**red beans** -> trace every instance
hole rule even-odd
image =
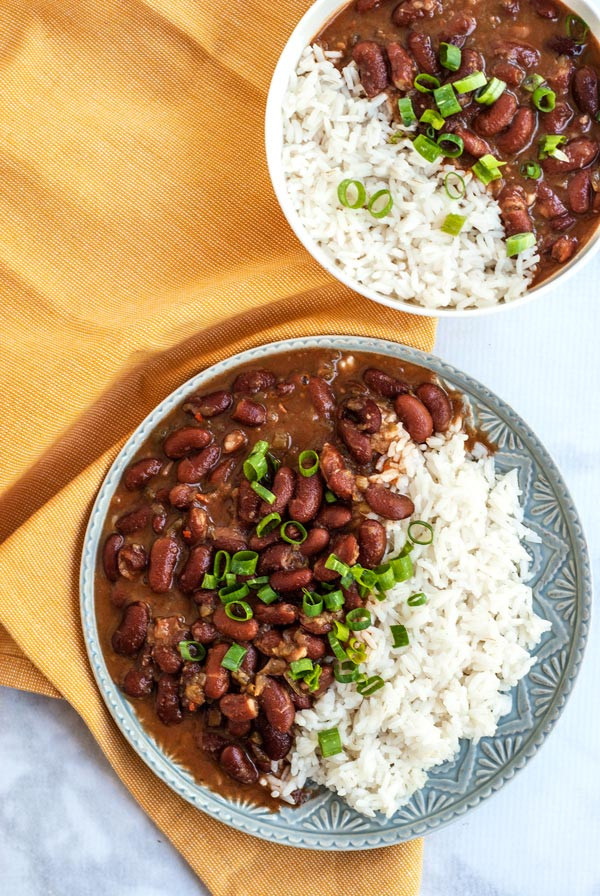
[[[142,602],[135,602],[126,607],[120,624],[113,634],[112,639],[112,644],[114,651],[124,656],[133,656],[140,650],[144,643],[147,635],[150,613],[148,605]]]
[[[188,400],[187,407],[195,414],[208,418],[219,416],[230,408],[233,402],[233,398],[229,392],[224,390],[219,390],[203,396],[199,395],[194,395]]]
[[[521,186],[509,184],[503,188],[499,195],[498,200],[500,207],[500,212],[505,231],[507,236],[525,232],[531,232],[533,229],[533,224],[529,215],[525,194]]]
[[[369,438],[363,433],[350,421],[342,417],[338,422],[338,432],[353,458],[360,464],[364,465],[368,464],[371,460],[373,452]]]
[[[248,399],[241,399],[236,405],[232,418],[238,422],[247,426],[254,427],[262,426],[266,421],[266,410],[263,405]]]
[[[358,541],[360,546],[359,563],[366,568],[373,569],[381,564],[385,552],[387,541],[386,531],[383,525],[379,521],[372,519],[366,519],[361,522],[358,531]]]
[[[172,536],[163,536],[155,539],[150,552],[150,559],[148,575],[148,583],[152,591],[156,593],[166,593],[172,587],[173,575],[179,556],[180,550],[178,542]]]
[[[219,605],[215,611],[213,618],[213,622],[219,633],[236,641],[252,641],[256,636],[258,632],[258,621],[254,618],[244,621],[231,619],[227,616],[224,605]]]
[[[290,517],[300,523],[306,523],[314,519],[319,509],[323,496],[323,487],[321,479],[318,473],[308,477],[297,475],[294,494],[290,500],[288,505],[288,509]]]
[[[124,483],[127,489],[131,490],[135,490],[144,486],[148,481],[161,472],[163,466],[162,461],[155,458],[145,458],[131,465],[127,470],[124,477]]]
[[[109,581],[114,582],[118,579],[119,574],[118,561],[119,550],[124,545],[124,540],[122,536],[113,532],[106,539],[103,548],[102,557],[104,572]]]
[[[327,529],[316,526],[310,530],[305,541],[299,546],[299,550],[302,555],[306,557],[311,557],[325,550],[329,543],[330,537]]]
[[[303,558],[300,552],[290,544],[281,542],[270,546],[265,549],[259,558],[257,570],[258,574],[261,575],[281,570],[286,570],[295,569],[305,565]]]
[[[347,469],[343,458],[339,450],[329,443],[325,442],[320,455],[320,467],[328,487],[336,495],[343,500],[350,500],[353,494],[355,478],[352,472]]]
[[[574,73],[572,84],[572,90],[574,99],[582,112],[589,114],[592,118],[596,118],[599,110],[598,76],[595,70],[589,66],[583,66]]]
[[[171,433],[165,440],[163,444],[163,450],[168,457],[175,459],[179,459],[193,452],[204,448],[209,445],[212,440],[212,435],[208,430],[196,427],[184,427]]]
[[[422,402],[417,398],[411,395],[402,395],[395,399],[394,407],[398,418],[410,436],[415,442],[420,443],[424,442],[433,434],[433,422],[430,413]]]
[[[206,474],[218,463],[220,456],[220,447],[216,445],[210,445],[198,453],[185,458],[179,462],[177,470],[177,476],[179,481],[183,483],[199,483]]]
[[[157,685],[157,691],[155,705],[157,715],[161,722],[168,726],[181,723],[183,720],[183,715],[179,695],[179,684],[178,680],[174,675],[166,674],[162,674],[159,679]]]
[[[189,594],[201,587],[203,578],[210,568],[212,560],[212,549],[207,545],[201,544],[192,548],[188,556],[187,560],[179,577],[179,587],[184,593]]]
[[[487,137],[493,136],[499,133],[511,123],[515,114],[517,107],[517,102],[516,98],[512,93],[505,91],[493,104],[478,114],[474,121],[474,126],[477,132],[480,136]]]
[[[277,625],[291,625],[297,620],[298,614],[298,609],[294,604],[278,602],[271,605],[258,604],[255,611],[255,616],[259,623]]]
[[[280,571],[274,572],[270,577],[270,585],[275,591],[282,592],[286,592],[295,591],[304,588],[308,588],[312,582],[312,573],[310,569],[296,569],[298,570]]]
[[[247,479],[243,478],[239,482],[237,501],[237,514],[240,520],[253,525],[259,518],[259,509],[261,504],[261,500],[257,493],[252,489],[251,484]]]
[[[125,545],[119,550],[118,555],[117,562],[119,574],[126,579],[135,579],[146,568],[148,560],[145,548],[141,544],[134,544]]]
[[[315,408],[319,415],[327,417],[335,408],[335,398],[332,389],[326,380],[322,377],[317,376],[313,376],[309,378],[308,391],[311,400]]]
[[[240,722],[252,720],[258,716],[258,704],[256,699],[245,694],[227,694],[221,698],[219,705],[221,712],[229,719],[236,722]]]
[[[584,214],[590,210],[592,198],[592,191],[590,177],[588,171],[582,170],[575,175],[569,182],[567,189],[569,204],[572,211],[576,214]]]
[[[410,32],[408,36],[408,45],[421,71],[432,75],[436,75],[440,73],[440,68],[435,50],[433,48],[431,37],[427,34],[420,32]]]
[[[121,516],[117,521],[115,526],[122,535],[128,535],[143,529],[150,523],[153,515],[152,509],[148,505],[144,505]]]
[[[401,520],[411,516],[414,512],[414,505],[410,498],[392,492],[383,485],[374,484],[370,484],[365,492],[365,498],[371,509],[385,519],[397,520]]]
[[[567,210],[565,206],[555,192],[546,184],[542,182],[538,187],[537,192],[536,209],[545,219],[551,219],[566,214]]]
[[[276,730],[284,733],[289,731],[293,725],[295,714],[295,710],[288,692],[280,683],[273,678],[267,676],[267,682],[260,696],[260,700],[261,706],[270,725]]]
[[[237,376],[233,384],[233,393],[252,394],[266,391],[270,389],[275,385],[276,379],[275,375],[270,371],[263,369],[254,369],[244,371]]]
[[[542,163],[542,167],[547,174],[564,173],[575,171],[588,166],[595,160],[598,154],[598,143],[586,137],[582,137],[572,140],[560,149],[568,156],[567,161],[551,157],[545,159]]]
[[[446,433],[449,427],[452,419],[452,408],[449,399],[443,389],[437,385],[432,383],[423,383],[415,390],[418,398],[428,410],[432,420],[433,426],[435,432]]]
[[[382,48],[375,41],[361,41],[355,45],[352,51],[352,57],[359,69],[359,74],[362,85],[368,97],[373,97],[385,90],[389,82],[387,64]]]
[[[497,145],[502,152],[510,155],[521,152],[531,142],[536,126],[536,114],[532,109],[525,107],[521,107],[516,113],[512,122],[505,132],[499,135],[496,141]]]
[[[365,383],[371,390],[385,398],[393,398],[410,390],[407,384],[391,376],[385,372],[377,368],[368,368],[363,375],[363,379]]]
[[[230,777],[244,784],[250,784],[255,783],[258,779],[258,771],[252,760],[246,751],[238,745],[228,745],[222,751],[219,758],[219,764]]]
[[[220,643],[208,649],[205,669],[206,677],[204,689],[207,698],[217,700],[221,698],[229,690],[230,674],[228,670],[221,666],[221,662],[230,647],[225,643]]]
[[[283,515],[292,496],[294,491],[295,481],[295,474],[288,466],[281,466],[277,471],[274,478],[273,484],[270,490],[275,496],[275,500],[271,505],[266,501],[262,502],[259,509],[260,516],[264,516],[270,513],[277,513]]]
[[[399,42],[390,42],[386,44],[386,53],[388,58],[392,83],[398,90],[405,91],[412,89],[414,79],[418,72],[417,66],[414,61],[404,47]]]
[[[323,506],[317,518],[317,524],[321,527],[328,529],[334,529],[341,528],[349,523],[352,518],[352,512],[349,508],[335,504]]]
[[[268,757],[272,760],[277,761],[284,758],[292,747],[293,739],[289,733],[280,731],[273,727],[264,715],[260,715],[257,720],[256,727],[262,739],[264,749]]]

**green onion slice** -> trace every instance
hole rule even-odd
[[[203,660],[206,654],[206,650],[203,644],[197,641],[191,640],[186,641],[182,641],[178,643],[178,649],[181,656],[185,661],[192,662],[197,662]]]
[[[540,139],[539,159],[544,159],[549,156],[564,161],[569,161],[569,157],[561,150],[558,147],[566,143],[568,138],[564,135],[547,135]]]
[[[433,93],[436,104],[442,116],[445,118],[458,113],[463,109],[457,99],[454,87],[450,84],[446,84],[437,88]]]
[[[419,154],[429,162],[434,162],[443,154],[437,142],[426,136],[419,133],[413,142],[413,147]]]
[[[259,589],[257,593],[257,597],[263,604],[269,605],[278,599],[278,594],[272,589],[270,585],[266,584]]]
[[[566,19],[565,25],[567,34],[575,43],[580,44],[585,42],[589,33],[589,27],[583,19],[574,13],[570,13]]]
[[[384,680],[378,675],[368,677],[363,675],[357,682],[357,686],[356,688],[359,694],[366,697],[371,695],[384,686]]]
[[[426,93],[430,93],[440,87],[440,80],[436,77],[427,73],[419,73],[414,80],[413,85],[419,92]]]
[[[268,471],[268,466],[265,454],[260,452],[256,452],[253,450],[244,462],[243,467],[244,476],[251,482],[258,481],[264,477]],[[260,442],[256,444],[264,444]]]
[[[364,586],[372,591],[376,586],[378,582],[378,578],[377,573],[373,570],[367,569],[356,563],[351,569],[352,576],[358,584]]]
[[[556,93],[551,89],[547,87],[537,87],[532,94],[532,101],[535,107],[542,112],[550,112],[555,108],[556,102]]]
[[[347,684],[358,680],[360,674],[355,663],[347,659],[342,661],[335,661],[333,668],[334,676],[338,682]]]
[[[507,163],[498,161],[492,154],[486,154],[479,159],[472,167],[472,171],[479,180],[486,185],[493,181],[501,178],[502,174],[500,168]]]
[[[455,237],[459,234],[467,220],[466,216],[455,214],[448,214],[445,218],[440,228],[442,232]]]
[[[539,164],[534,161],[528,161],[521,164],[519,170],[521,175],[526,178],[535,180],[540,178],[542,172]]]
[[[427,601],[427,596],[422,592],[411,594],[407,600],[407,604],[412,607],[424,605]]]
[[[236,584],[227,585],[221,588],[218,592],[219,597],[222,603],[227,604],[233,601],[240,601],[248,595],[250,590],[246,583],[234,583]]]
[[[388,215],[393,206],[393,199],[390,191],[386,189],[382,189],[373,194],[369,200],[367,206],[369,212],[375,219],[380,219]]]
[[[300,545],[307,539],[307,529],[300,523],[294,520],[290,520],[283,523],[280,528],[280,534],[282,539],[288,543],[294,545]],[[295,527],[298,531],[300,533],[299,538],[294,539],[294,538],[287,534],[287,527]]]
[[[456,158],[463,154],[464,148],[464,140],[458,135],[451,133],[443,133],[438,138],[438,145],[443,155],[449,158]]]
[[[273,512],[264,517],[257,525],[256,529],[256,533],[258,537],[268,534],[274,530],[281,521],[281,517],[279,513]]]
[[[201,586],[204,589],[211,590],[215,590],[218,586],[220,580],[215,576],[211,574],[205,574],[202,581]]]
[[[545,83],[545,79],[539,74],[535,73],[531,73],[525,77],[520,86],[532,94],[541,84]]]
[[[366,198],[366,191],[364,186],[360,181],[351,179],[344,179],[339,184],[337,190],[338,198],[343,207],[355,210],[360,208],[365,204]],[[348,194],[351,189],[356,193],[353,200],[350,199]]]
[[[451,71],[456,71],[460,68],[462,56],[461,49],[453,44],[442,42],[440,43],[439,54],[440,62],[443,67]]]
[[[308,617],[315,617],[320,615],[323,609],[323,598],[319,595],[304,588],[303,593],[303,602],[302,606],[304,614]]]
[[[342,608],[344,604],[344,596],[341,590],[338,589],[324,595],[324,603],[326,608],[332,611],[336,611]]]
[[[240,575],[253,575],[255,571],[258,560],[258,553],[254,551],[246,550],[235,552],[231,559],[231,572]]]
[[[307,686],[309,691],[312,692],[317,690],[319,686],[319,682],[322,671],[322,666],[319,664],[315,664],[311,672],[304,676],[304,681]]]
[[[325,758],[338,754],[342,752],[342,745],[340,735],[337,727],[324,730],[318,733],[318,741],[322,757]]]
[[[479,71],[469,75],[462,79],[452,82],[455,90],[459,94],[471,92],[482,87],[487,83],[487,79],[484,73]]]
[[[347,641],[350,635],[350,630],[348,626],[344,624],[337,620],[332,620],[333,624],[333,632],[340,642]]]
[[[393,647],[398,648],[407,646],[409,643],[409,637],[405,626],[401,624],[396,625],[391,625],[390,628],[393,639]]]
[[[251,487],[259,497],[260,497],[269,504],[273,504],[276,499],[276,495],[256,481],[251,482]]]
[[[315,474],[319,468],[319,456],[315,450],[305,450],[300,453],[298,460],[299,473],[304,477],[309,477]]]
[[[249,588],[256,589],[269,582],[269,576],[264,575],[266,576],[254,577],[246,580],[245,584],[248,585]]]
[[[290,663],[289,674],[292,680],[298,680],[304,677],[307,672],[312,672],[313,668],[313,661],[308,658],[304,658],[297,660]]]
[[[534,234],[530,232],[523,232],[525,233],[516,234],[507,238],[506,243],[506,252],[508,257],[515,256],[528,249],[536,245],[536,239]]]
[[[402,122],[405,127],[411,127],[417,120],[411,99],[407,97],[398,99],[398,107]]]
[[[338,573],[342,576],[347,576],[350,572],[350,567],[346,564],[341,561],[333,554],[334,553],[330,554],[325,562],[325,567],[330,570],[334,571]]]
[[[330,646],[335,656],[340,662],[344,662],[349,659],[348,655],[342,646],[336,634],[331,630],[327,635]]]
[[[217,580],[222,579],[231,571],[231,556],[227,551],[219,550],[215,555],[213,563],[213,575]]]
[[[414,573],[414,565],[409,555],[401,555],[400,556],[389,561],[394,577],[395,582],[398,583],[410,579]]]
[[[346,616],[347,627],[353,631],[360,631],[369,627],[372,623],[372,617],[370,611],[362,606],[350,611]]]
[[[451,171],[446,174],[444,181],[444,187],[447,197],[453,200],[458,200],[464,196],[466,192],[466,184],[464,178],[457,172]]]
[[[352,637],[349,641],[346,650],[348,658],[357,665],[364,662],[366,660],[367,652],[367,646],[364,642]]]
[[[336,496],[331,490],[327,489],[325,492],[325,499],[326,503],[332,503],[336,502],[337,498]]]
[[[420,520],[415,520],[410,523],[408,527],[408,537],[413,544],[424,545],[428,545],[432,543],[434,538],[434,533],[432,525],[427,522]],[[423,528],[427,532],[422,532]]]
[[[389,137],[388,143],[393,145],[397,144],[401,140],[406,138],[406,134],[401,131],[396,131]]]
[[[221,661],[220,665],[225,668],[233,672],[238,671],[248,651],[240,645],[234,642],[229,648]]]
[[[496,102],[505,90],[507,86],[505,82],[497,78],[493,77],[483,88],[479,89],[475,95],[475,101],[480,104],[487,105],[491,105]]]
[[[376,572],[378,578],[377,585],[377,589],[380,594],[388,590],[393,587],[396,581],[391,563],[389,561],[376,568],[375,572]]]
[[[237,621],[248,621],[253,617],[253,613],[252,609],[248,603],[242,600],[231,600],[226,603],[225,608],[226,615],[231,619]]]
[[[435,130],[440,130],[444,124],[444,118],[439,113],[432,109],[426,109],[421,116],[419,120],[422,123],[429,124]]]

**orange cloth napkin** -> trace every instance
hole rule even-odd
[[[88,725],[119,777],[216,896],[260,896],[281,889],[281,868],[285,866],[285,896],[339,896],[351,889],[355,896],[414,896],[419,890],[422,842],[353,854],[311,853],[266,843],[235,832],[191,807],[159,781],[120,736],[95,686],[85,652],[78,612],[78,568],[84,530],[94,496],[112,460],[134,427],[169,392],[204,366],[257,343],[297,335],[333,332],[376,335],[431,349],[434,322],[399,314],[361,299],[327,276],[296,241],[279,210],[269,184],[263,152],[263,114],[270,73],[292,27],[310,3],[306,0],[270,4],[265,0],[0,0],[0,376],[2,403],[0,447],[0,622],[0,683],[67,699]]]

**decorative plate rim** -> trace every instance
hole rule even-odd
[[[246,833],[286,845],[319,850],[348,850],[371,849],[406,841],[444,826],[478,805],[512,778],[538,751],[557,721],[571,692],[581,664],[589,630],[592,586],[589,556],[581,522],[570,494],[553,459],[534,433],[513,409],[478,381],[434,355],[392,341],[360,336],[320,335],[294,338],[264,344],[229,357],[201,371],[169,394],[143,420],[119,452],[102,483],[93,506],[85,533],[80,572],[80,606],[84,640],[95,678],[106,705],[125,738],[145,763],[173,790],[193,805],[215,818]],[[497,772],[463,796],[459,804],[438,810],[430,817],[409,822],[391,819],[364,819],[372,830],[357,833],[341,828],[332,831],[295,829],[291,818],[282,822],[284,813],[299,811],[291,808],[272,813],[263,808],[232,802],[194,781],[190,773],[168,758],[141,726],[132,705],[127,701],[109,675],[99,643],[94,606],[94,573],[102,526],[110,500],[125,467],[150,432],[184,397],[207,381],[246,361],[300,348],[320,348],[368,352],[392,356],[428,368],[484,401],[512,432],[517,429],[530,457],[537,458],[551,485],[575,550],[574,560],[578,583],[577,604],[578,619],[573,634],[573,646],[560,681],[541,720],[531,727],[527,748],[516,757],[502,763]],[[337,805],[338,819],[352,810],[335,794],[324,792],[322,801]]]

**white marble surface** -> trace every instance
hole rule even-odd
[[[205,888],[119,782],[78,716],[64,703],[0,688],[0,893],[23,896],[115,896],[161,896],[172,893],[207,894]],[[538,756],[507,786],[469,816],[427,838],[421,896],[600,896],[600,622],[596,617],[579,681],[559,723]],[[580,511],[587,533],[597,582],[600,575],[600,351],[599,260],[589,266],[562,291],[517,311],[466,322],[441,322],[436,352],[485,383],[511,404],[529,422],[558,462]],[[369,885],[369,896],[394,896],[381,893]],[[365,896],[367,891],[353,885],[352,891]]]

